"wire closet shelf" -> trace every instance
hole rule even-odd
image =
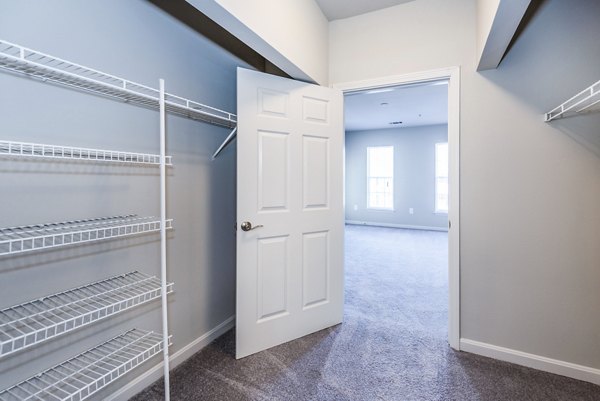
[[[97,241],[159,231],[161,227],[161,221],[153,217],[141,217],[133,214],[123,216],[105,217],[72,221],[6,228],[0,229],[0,256],[15,254],[82,243]],[[172,229],[172,219],[167,219],[164,224],[166,229]]]
[[[133,329],[81,354],[1,392],[0,401],[45,400],[61,400],[78,401],[86,399],[163,350],[164,343],[162,334]],[[169,336],[169,346],[171,341]]]
[[[161,298],[161,282],[158,278],[135,271],[63,292],[41,298],[37,300],[14,306],[0,311],[0,358],[93,323],[137,306]],[[173,283],[167,283],[167,294],[172,292]]]
[[[544,121],[549,122],[557,118],[571,116],[579,113],[588,112],[599,111],[599,107],[594,107],[600,105],[600,80],[582,91],[544,115]]]
[[[0,68],[44,80],[86,91],[91,92],[156,109],[159,108],[160,91],[156,89],[102,72],[30,49],[0,39]],[[165,93],[165,111],[192,119],[232,128],[236,125],[236,115],[231,113],[178,96]]]
[[[150,165],[156,166],[160,165],[160,155],[154,154],[138,153],[108,150],[74,147],[58,145],[41,144],[24,142],[6,141],[0,141],[0,156],[23,157],[34,158],[53,159],[72,160],[98,162],[120,163]],[[172,156],[166,156],[165,161],[166,165],[172,166]]]

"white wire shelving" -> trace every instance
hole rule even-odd
[[[590,111],[599,111],[593,107],[600,104],[600,81],[598,81],[574,96],[544,115],[545,122],[549,122],[557,118],[571,116],[580,113]]]
[[[161,221],[152,216],[148,217],[140,217],[134,214],[130,215],[97,218],[55,223],[51,223],[7,228],[0,229],[0,256],[10,255],[27,252],[76,244],[103,240],[159,231],[161,227]],[[164,224],[166,229],[172,229],[172,219],[167,219]]]
[[[134,164],[152,165],[156,166],[160,165],[160,155],[154,154],[139,153],[85,148],[66,146],[23,142],[7,141],[0,141],[0,156],[27,157],[50,159],[73,160],[99,162],[121,163]],[[165,161],[166,165],[172,166],[172,156],[166,156]]]
[[[160,154],[157,155],[9,141],[0,141],[0,157],[18,157],[77,160],[155,165],[160,168],[160,218],[132,215],[108,217],[0,229],[0,257],[65,246],[159,231],[161,235],[161,274],[147,287],[139,280],[125,287],[115,282],[121,279],[113,278],[0,311],[0,358],[145,302],[161,297],[162,335],[133,330],[17,385],[0,392],[0,401],[31,399],[40,400],[83,400],[154,355],[162,352],[165,395],[165,401],[170,400],[169,377],[169,347],[171,340],[168,328],[167,296],[172,290],[172,283],[167,283],[166,230],[172,229],[172,219],[166,219],[166,168],[172,161],[165,151],[166,135],[166,112],[196,120],[231,128],[236,128],[237,118],[235,114],[167,93],[164,89],[164,80],[159,79],[159,90],[5,41],[0,39],[0,70],[89,93],[158,110],[160,125]]]
[[[86,399],[154,356],[163,351],[164,343],[162,335],[137,329],[133,329],[26,380],[0,392],[0,401],[46,400],[79,401]]]
[[[2,40],[0,40],[0,68],[14,72],[23,74],[46,81],[50,81],[59,84],[141,105],[155,109],[159,109],[159,90],[105,73]],[[236,125],[236,115],[232,113],[209,106],[178,96],[165,93],[165,105],[166,111],[192,119],[232,128]]]
[[[41,298],[37,300],[0,310],[0,358],[88,325],[137,306],[161,298],[161,282],[158,278],[135,271],[70,290]],[[167,283],[167,293],[171,293],[173,284]]]

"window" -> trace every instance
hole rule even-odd
[[[448,213],[448,193],[449,195],[448,187],[448,142],[443,143],[436,143],[435,146],[435,213]]]
[[[393,146],[383,146],[379,147],[367,147],[367,207],[377,209],[386,209],[393,210]]]

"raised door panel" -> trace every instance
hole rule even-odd
[[[261,88],[258,91],[258,115],[282,118],[289,118],[289,93],[282,92]]]
[[[303,139],[303,209],[325,208],[329,206],[329,175],[330,171],[329,160],[329,139],[321,137],[305,135]]]
[[[288,133],[282,132],[258,131],[258,211],[263,212],[284,211],[288,209],[289,199],[290,181],[289,176],[290,172],[289,159],[289,137]]]
[[[289,263],[288,250],[288,236],[275,237],[259,239],[257,253],[258,257],[257,270],[257,281],[258,285],[257,292],[257,298],[258,311],[257,322],[262,322],[284,316],[288,314],[288,297],[287,280]]]
[[[322,99],[311,97],[304,96],[302,99],[302,106],[303,120],[307,122],[324,124],[328,124],[330,120],[329,115],[329,101],[326,99]]]
[[[303,309],[313,308],[328,303],[330,290],[330,260],[329,256],[330,252],[329,234],[326,230],[321,232],[307,233],[303,235],[302,265],[303,275],[302,292],[303,302],[302,300]]]

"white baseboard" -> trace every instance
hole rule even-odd
[[[235,314],[208,332],[201,336],[173,354],[169,356],[170,369],[174,368],[202,349],[211,342],[235,326]],[[140,392],[157,380],[163,376],[163,367],[164,363],[162,361],[155,366],[125,385],[116,392],[106,398],[107,401],[116,401],[127,400]]]
[[[383,227],[399,228],[408,229],[424,230],[433,231],[442,231],[446,232],[449,230],[445,227],[422,226],[416,225],[412,225],[396,224],[388,223],[370,222],[351,220],[346,220],[345,223],[351,225],[361,225]]]
[[[600,369],[593,368],[528,353],[498,346],[467,339],[460,339],[460,350],[508,362],[576,379],[600,385]]]

